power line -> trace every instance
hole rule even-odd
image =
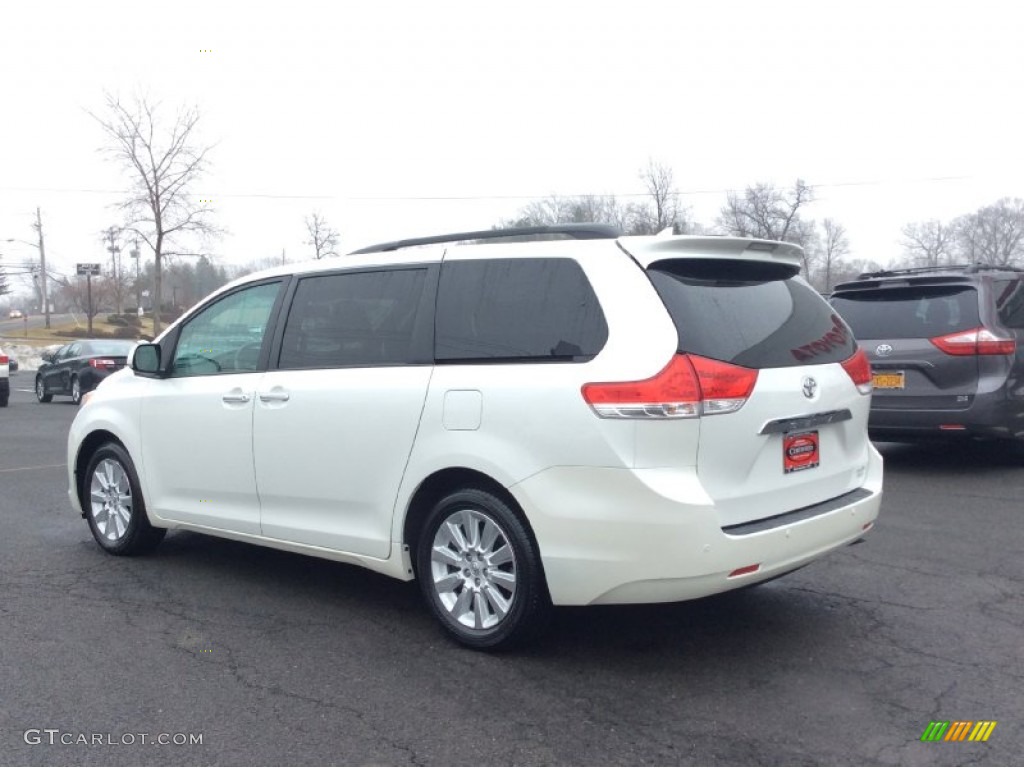
[[[351,202],[412,202],[443,201],[460,202],[482,200],[536,200],[551,197],[551,193],[528,195],[427,195],[357,196],[257,193],[224,193],[212,194],[214,198],[231,199],[316,200],[343,200]],[[974,175],[951,175],[918,178],[853,180],[805,185],[813,189],[826,189],[848,187],[864,187],[903,184],[944,183],[974,179]],[[36,187],[0,187],[0,192],[125,195],[127,190],[79,188]],[[570,194],[558,193],[558,197],[611,198],[649,197],[650,192],[609,192]],[[681,196],[691,196],[742,192],[744,188],[683,189],[675,193]]]

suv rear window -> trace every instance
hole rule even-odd
[[[600,304],[579,264],[570,258],[525,258],[452,261],[443,263],[438,292],[436,323],[436,358],[438,362],[499,362],[504,361],[555,362],[582,362],[593,358],[603,347],[607,339],[608,329]]]
[[[841,362],[854,354],[856,347],[851,330],[815,290],[798,278],[792,276],[792,270],[755,262],[749,262],[677,259],[655,262],[648,268],[647,273],[673,319],[679,335],[679,351],[757,369]]]
[[[908,338],[932,338],[959,331],[972,329],[980,326],[977,292],[973,287],[959,285],[955,286],[919,286],[843,292],[832,297],[832,304],[852,328],[857,337],[863,339]]]

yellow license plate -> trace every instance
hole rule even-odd
[[[902,370],[897,372],[879,372],[873,373],[873,385],[875,389],[904,389],[905,383],[905,374]]]

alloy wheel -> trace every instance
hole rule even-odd
[[[517,588],[517,572],[515,556],[506,533],[492,517],[476,509],[463,509],[450,514],[437,529],[431,552],[431,580],[436,597],[452,619],[465,627],[478,630],[495,628],[507,616],[514,602]]]
[[[116,542],[125,536],[132,518],[133,504],[131,488],[128,476],[123,466],[114,459],[106,458],[96,465],[92,475],[90,487],[90,512],[99,535],[111,542]]]

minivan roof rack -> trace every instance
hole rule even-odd
[[[613,225],[589,223],[565,223],[545,226],[505,228],[438,235],[400,240],[376,244],[353,251],[352,255],[391,251],[407,247],[465,241],[484,240],[543,235],[565,235],[573,239],[613,239],[622,236],[621,231]]]
[[[1012,266],[1002,266],[979,263],[972,264],[962,264],[893,269],[888,269],[872,272],[859,273],[857,280],[865,279],[930,273],[937,272],[961,272],[969,274],[985,271],[997,271],[1024,272],[1024,269]]]

